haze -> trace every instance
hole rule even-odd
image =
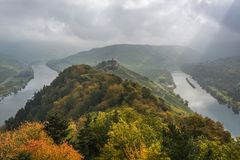
[[[71,54],[96,47],[122,43],[147,44],[160,45],[164,44],[171,45],[180,45],[189,46],[201,53],[213,53],[221,51],[220,47],[224,44],[226,48],[232,48],[229,54],[237,54],[236,52],[240,38],[239,34],[240,28],[240,23],[238,19],[240,15],[240,3],[236,0],[157,0],[87,0],[53,0],[49,1],[45,0],[0,0],[0,53],[8,54],[12,54],[17,57],[34,59],[39,58],[44,58],[44,59],[65,57]]]

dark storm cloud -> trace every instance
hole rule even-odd
[[[93,47],[117,43],[138,43],[161,44],[174,44],[185,45],[189,44],[200,29],[210,33],[218,29],[221,21],[224,16],[225,12],[231,4],[231,0],[204,0],[121,0],[52,0],[0,0],[0,52],[14,53],[18,52],[20,54],[25,53],[28,55],[51,55],[55,58],[55,55],[62,56],[66,54],[72,54],[79,50],[84,50]],[[225,21],[224,24],[234,29],[234,22],[236,18],[230,22]]]
[[[240,2],[239,0],[235,0],[233,4],[231,6],[223,21],[223,24],[230,28],[231,29],[237,32],[240,32]]]

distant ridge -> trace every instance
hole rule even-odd
[[[159,46],[151,45],[127,44],[118,44],[114,45],[96,48],[87,51],[83,51],[71,56],[62,59],[50,61],[48,64],[50,67],[58,71],[61,71],[66,68],[72,65],[77,64],[84,64],[95,65],[100,62],[109,59],[113,58],[119,61],[123,65],[130,69],[144,74],[147,70],[159,68],[167,68],[169,69],[177,67],[185,63],[190,61],[190,60],[194,62],[198,61],[198,55],[196,51],[188,47],[183,46],[169,45],[163,45]]]

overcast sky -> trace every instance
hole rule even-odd
[[[135,43],[161,45],[161,44],[176,45],[188,45],[200,51],[214,41],[233,42],[239,42],[240,22],[240,7],[239,2],[232,0],[0,0],[0,52],[19,54],[25,53],[29,55],[37,55],[55,57],[61,57],[76,53],[76,52],[96,47],[119,43]]]

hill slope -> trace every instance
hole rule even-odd
[[[225,103],[234,108],[232,109],[237,113],[240,109],[240,58],[239,56],[237,57],[233,57],[220,59],[210,62],[195,64],[191,64],[185,65],[182,67],[183,71],[189,74],[196,80],[197,80],[200,85],[209,92],[222,103]]]
[[[160,111],[158,110],[169,110],[169,108],[165,105],[163,100],[152,95],[150,90],[135,83],[130,81],[124,81],[118,77],[96,69],[87,65],[77,65],[79,66],[74,66],[67,69],[63,72],[52,82],[51,86],[44,88],[34,96],[33,100],[30,100],[26,105],[24,109],[19,110],[14,119],[10,119],[7,123],[8,128],[12,128],[19,125],[22,122],[26,120],[30,121],[34,120],[38,120],[42,121],[45,120],[47,114],[51,112],[63,112],[66,117],[75,119],[88,112],[97,111],[104,111],[114,106],[129,105],[135,106],[137,103],[138,109],[145,111],[150,110]]]
[[[114,58],[118,60],[122,65],[132,70],[142,74],[150,78],[149,76],[152,75],[156,76],[161,74],[161,69],[172,68],[176,67],[187,62],[194,62],[198,60],[196,52],[190,48],[181,46],[163,46],[141,45],[119,44],[120,45],[115,45],[99,48],[95,48],[88,51],[79,52],[79,53],[72,56],[67,57],[63,59],[51,61],[48,63],[50,67],[58,71],[61,71],[66,68],[72,65],[77,64],[84,64],[95,65],[100,62],[105,60]]]
[[[185,106],[183,99],[182,99],[174,94],[173,89],[168,87],[169,86],[168,84],[158,83],[155,82],[146,77],[139,74],[133,71],[126,68],[117,62],[116,60],[112,59],[113,60],[104,61],[100,63],[96,66],[96,68],[115,75],[125,80],[130,80],[150,89],[152,93],[156,95],[156,96],[160,96],[161,98],[165,100],[165,102],[175,110],[179,110],[181,113],[184,109],[185,110],[189,112],[190,110],[189,108]]]
[[[116,76],[86,65],[77,65],[69,68],[60,73],[50,86],[43,88],[40,92],[36,93],[33,99],[29,101],[23,109],[19,110],[15,117],[10,119],[6,123],[6,129],[11,129],[15,128],[25,121],[43,121],[45,126],[44,128],[50,137],[56,140],[59,139],[72,145],[86,160],[97,159],[103,160],[108,159],[178,159],[182,160],[203,159],[224,159],[227,157],[230,159],[240,159],[239,149],[240,149],[239,141],[232,139],[230,133],[224,130],[222,125],[213,121],[208,118],[204,118],[196,114],[179,114],[170,109],[162,99],[154,96],[148,89],[128,80],[123,80]],[[7,133],[2,136],[0,132],[0,137],[4,147],[0,147],[0,155],[5,155],[11,153],[11,147],[9,150],[9,142],[16,144],[17,136],[4,136],[12,134]],[[15,130],[18,135],[26,137],[24,131],[20,126],[20,130]],[[32,150],[31,146],[29,150],[22,150],[27,153]],[[40,150],[35,149],[30,155]],[[66,124],[65,119],[72,122]],[[13,149],[19,150],[13,145]],[[68,152],[74,153],[72,149]]]
[[[33,72],[31,68],[31,67],[14,59],[10,58],[6,55],[0,54],[0,97],[3,96],[4,96],[12,92],[15,92],[25,86],[28,81],[33,78]]]

